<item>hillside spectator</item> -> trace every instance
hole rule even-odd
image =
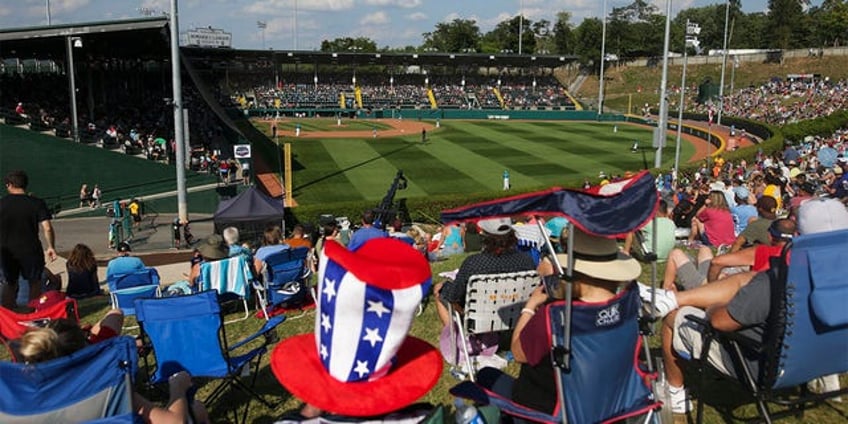
[[[14,309],[19,277],[26,279],[29,284],[29,300],[37,299],[41,295],[42,283],[42,272],[45,266],[45,254],[39,236],[39,226],[47,244],[46,256],[53,262],[57,257],[54,246],[55,238],[50,213],[44,201],[36,197],[28,195],[26,191],[29,181],[27,174],[23,171],[10,171],[3,180],[8,194],[0,200],[0,274],[5,280],[2,298],[2,306],[10,309]]]
[[[482,251],[466,258],[462,263],[453,281],[445,282],[435,285],[434,295],[439,300],[436,304],[439,317],[444,325],[449,325],[450,319],[447,304],[451,304],[456,311],[464,311],[468,279],[473,275],[524,271],[535,270],[536,266],[532,258],[528,255],[517,250],[518,240],[509,218],[484,219],[478,222],[478,228],[482,230]]]
[[[366,210],[361,217],[361,227],[353,233],[347,246],[351,250],[355,250],[367,241],[373,238],[386,237],[389,235],[384,231],[374,226],[374,223],[377,218],[375,211],[371,210]]]
[[[711,246],[731,245],[735,239],[733,219],[726,202],[724,193],[721,191],[711,191],[704,204],[698,211],[692,220],[691,231],[689,238],[690,245],[696,238],[706,245]]]
[[[66,293],[69,297],[78,298],[82,298],[99,295],[102,293],[98,277],[97,268],[97,262],[91,249],[85,244],[77,243],[73,249],[67,259],[66,266],[68,281],[66,289]]]
[[[284,242],[292,248],[305,247],[312,248],[312,243],[310,239],[306,235],[304,227],[302,224],[298,223],[292,227],[292,232],[291,237],[287,238]]]
[[[144,262],[139,258],[135,256],[131,256],[132,249],[128,242],[120,242],[117,247],[118,255],[107,263],[106,280],[111,280],[116,276],[141,270],[145,268]]]
[[[656,259],[658,263],[665,263],[671,250],[673,249],[675,242],[676,227],[674,223],[668,216],[668,203],[661,199],[656,214],[657,240]],[[622,250],[627,255],[632,255],[638,259],[644,259],[645,255],[653,250],[653,221],[649,221],[642,229],[638,230],[641,233],[637,239],[635,231],[626,235]]]

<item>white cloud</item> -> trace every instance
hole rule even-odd
[[[384,7],[391,6],[405,8],[416,8],[422,4],[422,0],[364,0],[365,5]]]
[[[69,15],[73,14],[90,3],[90,0],[53,0],[50,4],[50,11],[52,16],[56,16]],[[44,2],[39,2],[31,6],[28,6],[25,13],[30,16],[46,16],[46,6]]]
[[[360,25],[384,25],[390,22],[387,14],[383,11],[379,11],[374,13],[365,15],[360,21]]]
[[[258,0],[245,7],[244,11],[248,13],[277,16],[291,13],[294,9],[295,4],[293,0]],[[298,11],[338,11],[349,10],[354,7],[354,0],[312,0],[305,2],[301,1],[296,3]]]
[[[422,12],[413,12],[405,17],[409,20],[416,21],[420,21],[428,19],[428,15]]]
[[[6,16],[10,15],[12,11],[11,10],[10,8],[4,6],[0,6],[0,16]]]

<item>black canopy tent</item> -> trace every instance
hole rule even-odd
[[[220,202],[214,216],[215,231],[220,234],[224,228],[232,226],[238,228],[242,242],[249,242],[257,244],[261,241],[264,230],[268,225],[278,225],[283,229],[285,211],[282,200],[268,196],[255,187],[251,187],[231,199],[225,200]]]

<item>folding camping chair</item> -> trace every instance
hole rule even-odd
[[[71,298],[65,298],[51,306],[32,313],[17,313],[8,309],[0,307],[0,340],[11,354],[10,342],[21,337],[25,331],[31,328],[45,326],[49,321],[64,318],[79,321],[79,318],[76,299]]]
[[[565,337],[558,329],[563,329],[567,309],[565,301],[558,301],[548,304],[537,313],[545,313],[549,321],[548,329],[554,329],[548,336],[554,352],[554,376],[559,379],[557,387],[563,391],[553,414],[548,414],[514,403],[507,393],[496,393],[488,388],[472,382],[463,382],[451,389],[451,394],[473,400],[479,404],[496,406],[504,413],[531,421],[551,423],[562,423],[564,416],[569,423],[599,423],[645,415],[643,422],[648,423],[661,404],[652,399],[651,388],[646,380],[651,376],[640,367],[637,361],[643,341],[640,335],[638,319],[641,302],[634,282],[626,290],[607,302],[601,303],[573,303],[571,307],[570,362],[561,361],[566,348]],[[492,380],[495,370],[485,369],[481,374],[488,373],[486,380]]]
[[[24,364],[0,361],[0,422],[8,424],[23,424],[69,422],[87,422],[104,418],[110,422],[133,423],[132,392],[131,378],[135,375],[137,362],[135,342],[133,338],[124,336],[112,338],[89,346],[68,356],[37,364]]]
[[[460,363],[463,359],[470,378],[474,379],[474,367],[468,345],[470,336],[503,331],[512,330],[521,312],[522,307],[532,292],[540,283],[539,275],[535,270],[508,273],[472,275],[467,284],[464,315],[449,307],[452,319],[449,352],[442,352],[446,358],[454,358],[452,365],[462,367]],[[455,328],[458,332],[458,336],[453,332]]]
[[[243,304],[244,314],[242,318],[226,321],[226,324],[247,319],[249,315],[248,298],[250,288],[254,281],[252,266],[245,255],[237,255],[237,256],[201,263],[200,268],[200,282],[198,286],[198,291],[215,290],[220,294],[222,302],[239,301]]]
[[[263,282],[253,282],[255,290],[265,317],[269,316],[269,309],[277,305],[302,303],[305,299],[308,291],[307,282],[311,272],[308,261],[308,257],[310,250],[307,246],[289,249],[270,255],[263,261],[266,266],[263,272]]]
[[[696,320],[706,328],[703,352],[709,352],[709,343],[720,343],[732,355],[736,379],[754,396],[760,416],[769,424],[774,417],[800,413],[810,404],[848,393],[848,388],[817,394],[807,393],[806,383],[816,378],[848,371],[848,311],[844,308],[848,301],[848,284],[842,268],[848,261],[848,229],[831,232],[798,236],[784,248],[783,257],[773,259],[770,271],[771,305],[770,314],[763,326],[764,342],[760,343],[735,333],[721,333],[711,328],[708,321]],[[769,411],[767,403],[789,406],[789,410],[774,415]],[[745,359],[744,352],[757,359],[759,372],[755,375],[749,361]],[[706,359],[695,358],[701,372],[701,384],[703,388],[703,374]],[[785,390],[801,386],[801,395],[789,397]],[[702,422],[703,402],[698,402],[697,421]]]
[[[228,344],[226,336],[217,292],[212,289],[195,294],[184,296],[135,300],[135,308],[143,337],[151,342],[156,363],[155,367],[147,382],[154,385],[167,382],[170,375],[183,369],[196,378],[222,379],[220,383],[204,401],[209,405],[213,404],[231,387],[236,387],[269,407],[273,407],[253,389],[261,360],[269,345],[277,341],[276,327],[285,320],[285,316],[278,316],[270,319],[257,332],[234,344]],[[259,346],[242,353],[242,348],[237,355],[236,350],[248,344],[260,342]],[[245,403],[242,421],[246,420],[250,401]],[[252,372],[253,376],[249,381],[241,379]],[[238,410],[234,408],[237,423]]]
[[[130,273],[116,275],[106,281],[109,289],[112,307],[116,309],[120,309],[125,316],[135,315],[134,302],[136,298],[161,297],[160,282],[160,278],[157,269],[150,267]],[[137,328],[135,327],[124,327],[127,328]]]

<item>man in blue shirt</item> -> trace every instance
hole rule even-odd
[[[349,250],[355,251],[357,249],[368,240],[376,238],[389,236],[386,232],[373,226],[376,216],[373,210],[368,210],[363,213],[361,222],[362,226],[353,233],[347,246]]]
[[[106,279],[109,280],[116,276],[133,272],[144,269],[146,267],[142,260],[138,257],[130,256],[131,248],[129,244],[125,242],[123,242],[118,245],[117,249],[120,255],[110,260],[107,266]]]

